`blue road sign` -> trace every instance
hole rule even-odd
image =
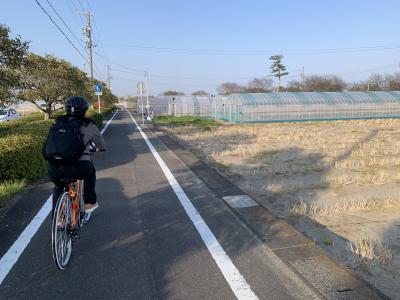
[[[102,84],[96,84],[95,87],[95,95],[102,95]]]
[[[98,93],[102,92],[102,85],[100,84],[96,84],[95,87],[95,92],[99,92]]]

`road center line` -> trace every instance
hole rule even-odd
[[[52,201],[52,195],[50,195],[40,210],[26,227],[13,244],[3,256],[0,260],[0,286],[3,281],[19,258],[46,218],[51,211]],[[102,129],[101,134],[103,134],[106,130],[115,116],[119,112],[117,111],[106,124],[104,128]],[[49,237],[50,235],[50,229],[49,231]]]
[[[207,248],[235,295],[239,299],[258,299],[245,279],[233,263],[199,213],[193,205],[190,200],[177,181],[170,170],[149,140],[146,135],[128,110],[127,110],[131,118],[135,124],[166,177],[184,209],[201,237]]]

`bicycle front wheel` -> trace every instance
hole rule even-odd
[[[67,192],[64,192],[59,198],[55,206],[52,224],[52,252],[54,261],[58,269],[63,270],[66,268],[70,259],[72,250],[71,232],[72,222],[72,214],[71,208],[72,204],[72,200]]]

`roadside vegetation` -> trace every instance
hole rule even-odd
[[[156,117],[155,117],[153,122],[157,125],[166,126],[197,126],[197,127],[202,129],[209,130],[213,128],[213,127],[217,127],[221,125],[220,123],[215,121],[214,119],[204,118],[197,116],[181,116],[177,117],[173,116],[158,116]]]
[[[85,97],[90,101],[94,100],[93,89],[95,84],[102,83],[103,87],[103,94],[101,98],[101,115],[94,111],[89,111],[87,116],[95,121],[97,125],[101,128],[104,116],[110,113],[117,101],[117,97],[111,93],[108,87],[103,82],[88,78],[87,74],[67,61],[51,55],[40,56],[29,51],[29,42],[25,42],[20,36],[11,33],[10,29],[5,25],[0,24],[0,107],[9,106],[20,100],[33,103],[40,112],[29,115],[22,118],[0,124],[0,207],[5,206],[14,194],[21,190],[24,186],[33,180],[45,176],[47,172],[47,162],[42,158],[41,149],[50,127],[54,123],[54,118],[63,113],[62,109],[65,99],[73,95],[80,95]],[[39,105],[38,100],[44,101],[45,105]],[[92,104],[97,108],[97,100]]]
[[[0,183],[0,207],[5,206],[15,193],[19,192],[25,185],[31,181],[44,176],[47,174],[47,162],[43,159],[41,151],[44,140],[46,139],[49,128],[54,123],[54,119],[43,120],[43,114],[37,113],[15,120],[0,125],[0,172],[1,176]],[[104,110],[100,115],[95,111],[88,111],[87,117],[93,119],[100,128],[105,117],[111,113],[112,108]],[[54,117],[63,113],[60,110]]]
[[[7,205],[7,204],[12,197],[12,196],[21,191],[26,184],[25,180],[17,180],[15,181],[0,183],[0,208]]]

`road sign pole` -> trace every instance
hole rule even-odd
[[[98,96],[98,112],[100,115],[101,111],[101,106],[100,97],[102,94],[102,85],[100,84],[96,84],[94,88],[95,94],[96,95]]]
[[[100,95],[96,95],[98,96],[98,113],[100,114],[101,113],[100,102]]]
[[[142,120],[142,124],[144,124],[144,110],[143,95],[143,85],[141,82],[140,87],[141,103],[141,110]]]

